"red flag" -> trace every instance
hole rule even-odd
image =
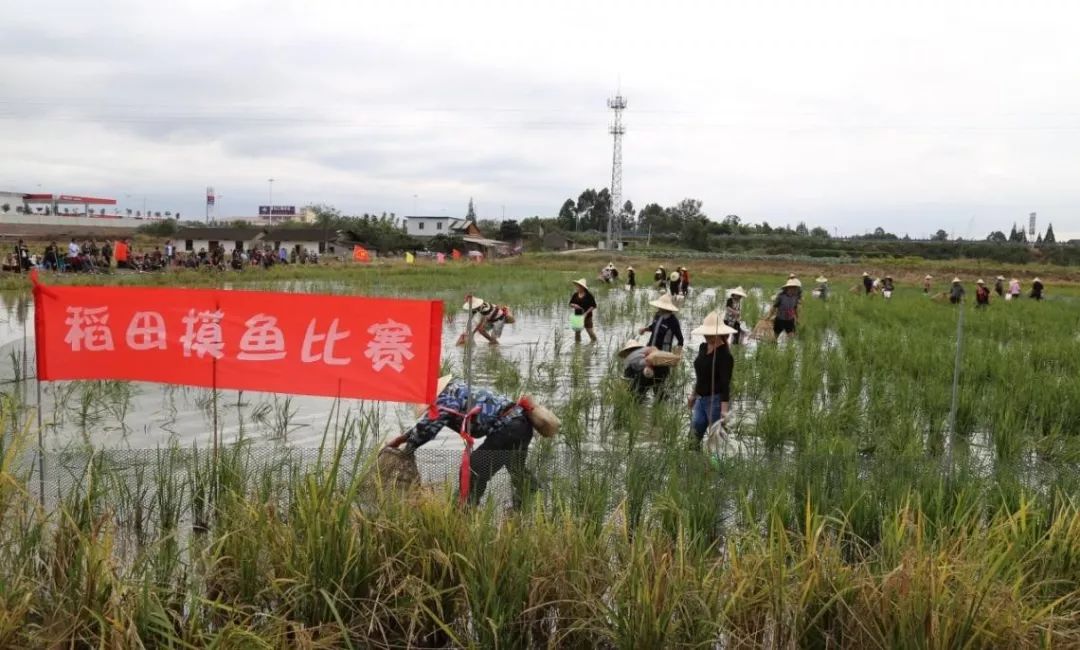
[[[366,248],[360,245],[355,245],[353,251],[353,257],[354,261],[359,262],[363,262],[365,263],[370,261],[369,254]]]
[[[452,249],[452,259],[455,260],[459,260],[462,256],[461,252],[457,249]]]
[[[442,302],[273,292],[119,287],[41,286],[34,273],[35,328],[39,378],[43,380],[114,379],[430,404],[434,399],[440,359]]]

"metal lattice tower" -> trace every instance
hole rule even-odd
[[[607,229],[607,246],[609,250],[615,250],[622,247],[622,226],[621,217],[622,199],[622,137],[626,131],[622,123],[622,112],[627,106],[626,99],[619,94],[616,97],[608,100],[608,107],[614,111],[614,121],[609,131],[613,136],[613,155],[611,189],[611,208],[609,214]]]

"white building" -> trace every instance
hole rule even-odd
[[[406,216],[406,233],[411,236],[422,239],[441,235],[461,237],[467,235],[477,237],[483,237],[474,222],[460,218],[441,216]]]
[[[204,249],[209,251],[212,246],[222,246],[228,254],[235,249],[248,250],[270,246],[276,251],[284,247],[290,253],[297,247],[310,253],[324,254],[327,249],[327,242],[334,242],[340,233],[332,230],[325,232],[318,228],[278,228],[273,230],[252,228],[218,227],[181,228],[175,236],[174,243],[178,251],[197,252]]]

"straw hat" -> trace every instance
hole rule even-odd
[[[717,312],[710,312],[705,318],[700,326],[691,331],[691,334],[695,336],[715,336],[736,334],[736,330],[723,323],[722,319]]]
[[[632,351],[646,346],[637,339],[630,339],[617,353],[619,357],[624,358]]]
[[[681,271],[685,271],[687,270],[686,267],[682,266],[680,266],[678,270]]]
[[[783,288],[794,287],[802,288],[801,282],[797,279],[789,279],[783,286]]]
[[[958,277],[954,277],[952,280],[953,283],[960,283],[961,281]]]
[[[884,279],[893,279],[891,275],[887,274],[885,276],[884,274]]]
[[[981,278],[976,281],[976,284],[980,285],[984,285],[985,284],[984,282]]]
[[[679,311],[678,307],[674,304],[670,295],[665,293],[656,300],[650,301],[650,305],[659,309],[674,313]]]
[[[924,279],[929,280],[933,278],[933,276],[929,274],[927,274]]]
[[[1035,277],[1033,280],[1033,282],[1041,282],[1041,279],[1039,277]]]
[[[1003,276],[999,275],[996,278],[996,280],[1000,281],[1004,281],[1005,279]]]
[[[863,272],[862,276],[865,277],[869,277],[869,273],[867,272]]]
[[[462,310],[472,310],[479,309],[486,304],[484,300],[478,297],[472,296],[464,303]]]
[[[675,281],[679,280],[681,276],[680,275],[678,271],[673,271],[669,276],[670,281]]]
[[[628,271],[632,271],[634,270],[632,266],[629,266],[625,269]]]
[[[796,279],[796,277],[797,277],[795,273],[789,273],[788,277],[789,281],[791,279]]]
[[[436,398],[441,395],[454,378],[452,374],[448,374],[440,377],[437,382],[436,391]],[[414,410],[418,418],[425,413],[424,412],[428,410],[429,406],[428,404],[417,404]]]
[[[815,282],[820,283],[827,283],[828,281],[826,277],[822,276],[818,276],[815,281]]]
[[[587,284],[585,279],[581,278],[572,282],[573,284],[578,285],[587,290],[588,290]]]
[[[1016,283],[1014,282],[1018,282],[1018,279],[1014,277],[1014,278],[1011,279],[1011,282]]]
[[[745,291],[741,285],[734,288],[729,291],[729,296],[745,297],[748,295]]]

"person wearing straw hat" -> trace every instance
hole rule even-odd
[[[885,299],[891,299],[892,294],[894,290],[894,284],[893,279],[891,275],[886,274],[882,280],[882,294]]]
[[[1036,277],[1033,281],[1032,285],[1032,289],[1029,297],[1036,300],[1043,300],[1043,295],[1044,286],[1040,278]]]
[[[663,290],[666,288],[668,280],[668,276],[665,268],[661,264],[654,273],[654,281],[658,290]]]
[[[627,287],[632,290],[636,288],[636,275],[635,271],[632,266],[628,266],[626,270],[627,274]]]
[[[1004,297],[1005,290],[1004,287],[1005,278],[1000,275],[996,277],[995,282],[994,290],[999,297]]]
[[[681,273],[677,270],[671,272],[669,275],[668,290],[672,297],[679,295],[681,292]]]
[[[619,350],[618,355],[622,360],[624,367],[624,377],[629,380],[631,389],[640,402],[655,382],[655,376],[647,377],[645,371],[648,366],[647,359],[648,355],[655,350],[636,339],[631,339]]]
[[[706,316],[702,324],[690,332],[694,336],[702,336],[705,340],[700,346],[694,362],[695,381],[693,390],[688,399],[688,405],[692,411],[691,420],[692,430],[699,446],[710,426],[717,421],[722,422],[728,411],[730,400],[730,388],[734,365],[734,360],[728,342],[730,335],[736,333],[734,329],[723,323],[719,314],[714,311]]]
[[[584,329],[588,334],[591,341],[595,343],[598,340],[594,330],[593,321],[593,315],[597,307],[596,300],[588,289],[585,279],[581,278],[572,282],[576,288],[569,301],[569,306],[573,309],[575,314],[584,316]],[[575,342],[581,342],[581,331],[575,330]]]
[[[828,279],[822,275],[817,277],[815,281],[817,285],[814,292],[819,299],[824,301],[828,299],[829,288],[828,283]]]
[[[648,304],[658,309],[650,324],[640,329],[637,334],[650,334],[645,346],[671,353],[675,342],[680,349],[684,344],[684,339],[681,329],[681,325],[676,315],[679,311],[678,307],[674,304],[672,294],[665,294]],[[670,374],[670,367],[662,366],[653,369],[654,375],[653,385],[659,397],[663,397],[660,391],[661,386]]]
[[[742,335],[742,323],[741,319],[742,299],[747,296],[746,291],[740,285],[730,291],[725,302],[724,319],[724,324],[735,330],[735,333],[732,335],[731,342],[736,345],[741,343]]]
[[[933,276],[928,274],[924,277],[923,286],[923,290],[924,294],[929,295],[931,290]]]
[[[866,295],[872,294],[874,287],[874,280],[868,272],[864,272],[862,279],[864,289]]]
[[[796,289],[796,294],[800,302],[800,304],[803,297],[803,291],[801,282],[793,272],[789,274],[785,284],[781,288],[780,293],[782,293],[787,285],[787,283],[793,283]]]
[[[533,429],[525,410],[530,407],[527,400],[515,400],[485,389],[470,388],[466,383],[447,375],[439,378],[437,385],[437,396],[434,404],[418,406],[416,412],[419,419],[409,431],[387,443],[387,447],[399,449],[402,454],[413,455],[416,449],[431,441],[446,427],[458,432],[462,427],[464,414],[474,408],[479,409],[471,420],[469,431],[472,437],[484,440],[471,454],[468,500],[471,504],[479,503],[491,478],[505,467],[510,475],[514,508],[520,508],[524,502],[537,488],[537,482],[526,466],[527,452],[533,437]]]
[[[773,329],[776,337],[783,333],[790,338],[795,336],[798,317],[799,298],[797,292],[800,287],[797,280],[789,280],[785,284],[782,291],[776,298],[767,318],[773,320]]]
[[[952,284],[949,294],[949,301],[953,304],[960,304],[962,301],[965,294],[965,291],[961,284],[961,280],[957,277],[953,277]]]
[[[976,308],[984,308],[989,305],[990,297],[990,291],[989,289],[981,278],[976,281],[977,286],[976,293]]]
[[[1014,277],[1010,281],[1009,291],[1006,296],[1006,300],[1015,300],[1019,298],[1021,293],[1021,285],[1018,279]]]
[[[478,333],[493,345],[497,345],[501,336],[505,324],[509,322],[510,312],[507,307],[490,304],[480,298],[474,296],[468,298],[461,309],[472,312],[476,325],[473,332],[464,334],[460,342],[464,344],[464,339]]]
[[[680,280],[680,293],[685,296],[689,293],[690,283],[690,278],[688,270],[683,266],[679,266]]]

